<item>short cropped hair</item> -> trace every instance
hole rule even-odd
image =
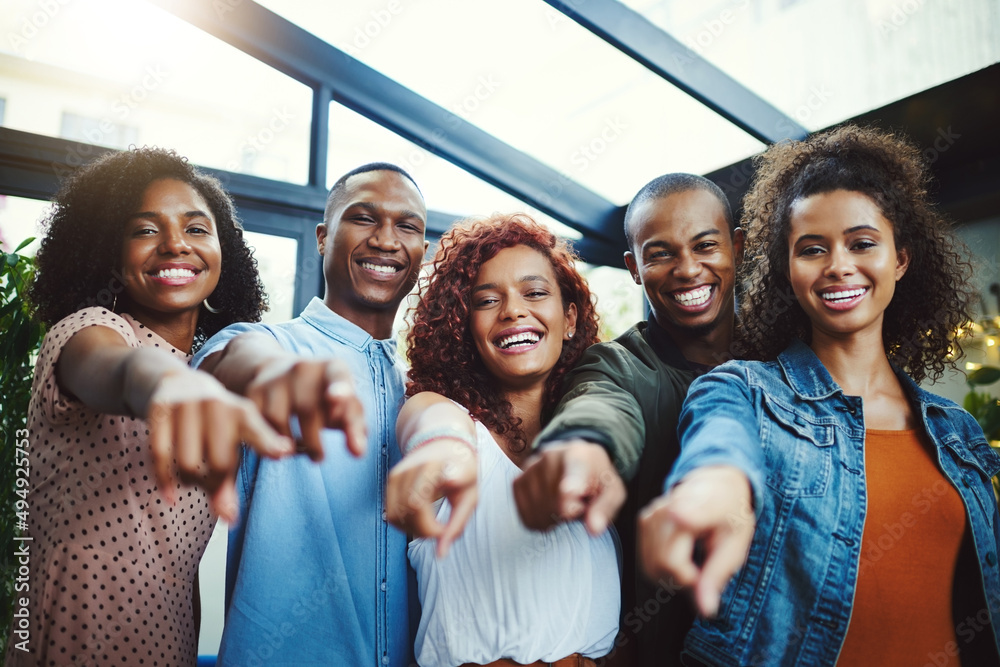
[[[634,251],[634,237],[631,227],[633,211],[641,205],[648,201],[661,199],[673,194],[695,190],[703,190],[715,196],[723,208],[726,221],[731,231],[735,230],[735,223],[729,201],[719,186],[712,181],[702,176],[686,173],[670,173],[655,178],[640,189],[629,205],[625,215],[624,224],[624,231],[629,249]]]

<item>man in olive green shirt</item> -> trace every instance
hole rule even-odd
[[[652,310],[648,322],[640,322],[614,341],[592,346],[566,379],[566,391],[552,419],[533,444],[539,450],[513,488],[522,519],[529,528],[544,530],[561,521],[583,519],[592,533],[600,534],[621,509],[616,525],[623,544],[622,626],[610,664],[623,665],[675,664],[693,611],[672,581],[647,582],[637,570],[635,524],[638,511],[662,492],[662,483],[679,452],[675,426],[689,385],[697,376],[732,356],[735,272],[743,251],[743,232],[734,225],[729,204],[721,190],[709,180],[689,174],[669,174],[650,181],[634,198],[624,218],[628,247],[624,262],[636,283],[642,285]]]

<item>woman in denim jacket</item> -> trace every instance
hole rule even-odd
[[[961,353],[954,334],[969,318],[969,266],[943,221],[926,200],[927,170],[915,148],[898,138],[872,130],[844,127],[803,140],[772,146],[761,158],[755,183],[744,204],[751,262],[741,317],[748,361],[727,363],[692,384],[679,424],[683,451],[664,487],[669,491],[646,509],[640,521],[640,547],[645,568],[654,579],[669,573],[692,588],[703,616],[688,635],[684,662],[695,665],[996,665],[1000,633],[1000,518],[990,479],[1000,472],[1000,454],[990,447],[974,418],[952,402],[921,389],[916,382],[940,377]]]

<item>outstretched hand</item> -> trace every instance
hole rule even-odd
[[[701,614],[710,618],[717,613],[722,592],[732,576],[744,563],[754,534],[755,522],[749,481],[739,469],[729,466],[706,466],[687,475],[666,494],[653,501],[640,514],[638,539],[640,556],[646,575],[655,580],[665,575],[673,576],[678,583],[694,590],[696,604]],[[699,566],[695,559],[695,549],[698,544],[704,547],[705,558]]]
[[[147,418],[150,429],[150,446],[158,488],[171,503],[175,501],[176,474],[184,483],[200,485],[208,492],[213,510],[229,523],[237,518],[235,478],[239,460],[238,451],[242,441],[266,457],[277,458],[294,452],[292,439],[280,435],[265,422],[252,402],[228,391],[210,375],[195,370],[186,369],[161,377],[149,400]]]
[[[575,439],[556,444],[550,444],[528,461],[523,472],[514,482],[514,497],[523,523],[532,530],[548,530],[561,522],[582,519],[591,535],[600,535],[616,516],[626,498],[625,487],[604,447],[581,439]]]
[[[322,461],[324,453],[320,432],[324,427],[344,430],[348,450],[355,456],[361,457],[367,449],[367,431],[363,407],[355,391],[349,368],[338,360],[313,360],[286,356],[278,357],[267,363],[246,387],[246,395],[259,409],[261,413],[278,432],[288,437],[292,436],[289,420],[293,416],[297,418],[301,433],[300,450],[308,454],[313,461]]]
[[[387,521],[416,537],[432,537],[437,539],[437,554],[439,558],[446,555],[452,543],[462,532],[478,501],[477,457],[469,445],[461,440],[440,438],[419,447],[406,456],[390,471],[386,493]],[[434,502],[443,497],[447,498],[451,506],[451,513],[447,524],[441,524],[435,517]]]

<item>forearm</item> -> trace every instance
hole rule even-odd
[[[453,433],[461,439],[468,442],[475,442],[475,424],[467,412],[449,400],[437,394],[426,392],[410,398],[401,409],[397,421],[397,441],[405,456],[407,443],[417,444],[422,434],[430,436],[440,433],[442,437],[448,433]]]
[[[297,355],[284,350],[273,337],[262,333],[244,333],[234,338],[221,350],[207,357],[200,366],[201,370],[210,373],[229,390],[240,395],[246,395],[249,386],[260,374],[264,368],[277,363],[286,363],[290,366],[298,359]]]

